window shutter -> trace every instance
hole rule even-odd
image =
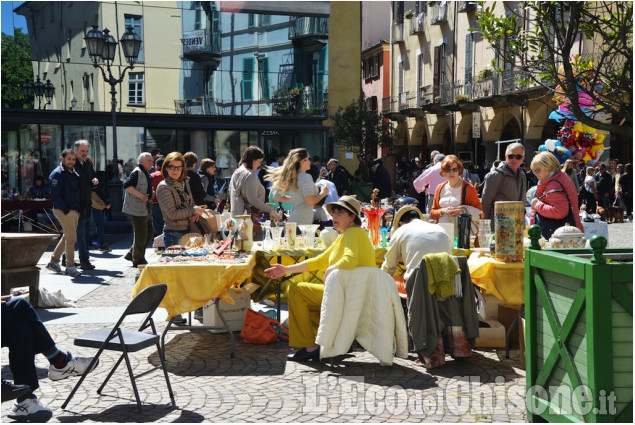
[[[434,49],[433,77],[433,96],[439,96],[440,92],[440,66],[441,62],[442,46],[435,46]]]
[[[294,54],[295,77],[293,84],[296,87],[301,85],[304,83],[303,72],[303,55],[301,51],[297,50]]]
[[[320,50],[318,54],[317,69],[317,87],[319,95],[322,96],[326,84],[327,62],[326,64],[327,56],[327,45]]]
[[[244,58],[243,63],[242,96],[243,100],[253,100],[253,78],[254,58]]]
[[[268,58],[266,57],[262,59],[260,73],[260,79],[261,97],[266,99],[270,98],[269,78],[268,73]]]
[[[473,65],[473,37],[471,33],[466,33],[466,48],[465,71],[465,76],[464,80],[466,85],[472,83]]]

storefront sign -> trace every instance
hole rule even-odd
[[[481,115],[480,112],[473,112],[472,115],[472,137],[475,138],[481,138],[481,124],[480,119]]]
[[[183,36],[182,41],[184,52],[190,52],[201,51],[205,50],[206,46],[205,37],[205,30],[195,30],[191,31],[187,31],[183,32]]]

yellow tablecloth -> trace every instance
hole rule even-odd
[[[505,304],[518,306],[524,304],[524,262],[510,263],[501,262],[491,257],[475,252],[469,257],[468,262],[471,278],[474,284],[483,289],[482,293],[494,295],[501,300]]]
[[[218,297],[230,304],[234,304],[234,301],[228,293],[227,289],[242,282],[250,277],[255,263],[255,255],[250,255],[245,263],[239,264],[204,263],[196,264],[160,263],[148,264],[142,272],[133,288],[133,297],[148,286],[160,283],[165,283],[169,286],[167,292],[160,306],[166,309],[171,317],[177,315],[193,311],[204,306],[209,301]]]

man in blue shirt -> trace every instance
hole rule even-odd
[[[61,155],[61,164],[49,175],[49,183],[53,205],[53,212],[63,228],[63,233],[46,268],[57,273],[63,272],[59,264],[62,253],[66,252],[66,269],[65,274],[72,276],[77,276],[81,274],[74,265],[74,248],[76,240],[76,230],[79,217],[80,199],[79,176],[74,170],[76,155],[72,149],[64,149]]]

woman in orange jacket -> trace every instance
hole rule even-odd
[[[447,181],[437,186],[434,198],[434,202],[430,212],[430,217],[440,223],[456,223],[456,218],[463,210],[460,206],[470,206],[480,210],[479,219],[484,219],[483,209],[476,190],[471,184],[460,177],[463,172],[463,164],[461,160],[454,155],[449,155],[444,158],[441,166],[440,175],[446,177]]]

